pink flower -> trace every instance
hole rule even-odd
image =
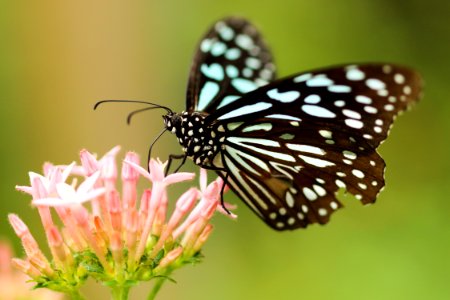
[[[98,188],[94,189],[94,186],[100,176],[100,172],[97,171],[83,181],[80,185],[76,191],[73,186],[63,182],[56,184],[56,193],[52,195],[54,197],[46,197],[34,199],[32,202],[33,205],[38,206],[68,206],[72,205],[81,204],[85,202],[95,198],[105,193],[106,189],[104,188]]]
[[[223,184],[220,178],[207,185],[206,178],[206,171],[201,170],[200,183],[201,189],[191,188],[181,195],[176,202],[174,211],[169,215],[169,202],[167,190],[171,185],[184,181],[192,180],[196,176],[192,173],[181,172],[165,176],[164,171],[167,163],[152,159],[149,164],[150,173],[139,165],[139,157],[133,152],[128,153],[123,163],[121,176],[122,192],[116,187],[117,169],[115,158],[119,148],[115,147],[99,160],[86,150],[80,151],[81,165],[55,166],[49,163],[45,164],[44,175],[30,173],[31,186],[18,186],[17,189],[33,196],[32,204],[38,207],[52,256],[52,260],[47,260],[27,227],[18,216],[11,214],[9,220],[16,233],[21,239],[27,255],[26,260],[16,260],[16,265],[41,286],[45,286],[73,295],[78,293],[78,289],[88,277],[92,277],[98,281],[107,282],[113,291],[121,290],[127,292],[129,288],[128,281],[142,281],[157,277],[164,278],[175,269],[196,257],[213,229],[209,222],[217,210],[233,218],[237,217],[227,212],[221,207],[220,194]],[[151,183],[151,188],[145,189],[139,198],[137,186],[140,175]],[[50,207],[54,208],[63,225],[59,227],[53,222],[50,212]],[[86,206],[89,201],[90,207]]]
[[[39,289],[41,290],[32,290],[33,284],[27,281],[27,275],[12,268],[13,266],[18,269],[34,276],[38,276],[39,272],[28,260],[12,259],[13,254],[10,245],[4,242],[0,242],[0,283],[1,299],[25,299],[48,300],[54,300],[63,299],[63,294],[57,293],[47,290]]]

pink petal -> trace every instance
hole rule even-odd
[[[165,176],[164,175],[165,164],[162,164],[161,162],[154,159],[151,159],[149,164],[150,172],[150,179],[154,182],[161,182],[163,181]]]
[[[105,154],[99,161],[102,162],[104,158],[108,157],[109,156],[115,157],[120,151],[121,147],[117,145],[117,146],[114,147]]]
[[[106,188],[99,188],[78,196],[76,200],[77,200],[77,203],[83,203],[95,198],[105,193],[106,192]]]
[[[99,165],[97,160],[95,156],[85,149],[84,149],[80,151],[80,158],[81,164],[83,167],[87,175],[90,175],[95,172],[99,170]]]
[[[16,185],[16,190],[27,193],[28,194],[32,195],[32,188],[28,186],[20,186]]]
[[[56,186],[56,188],[57,192],[60,197],[62,201],[71,203],[76,201],[77,196],[75,191],[73,187],[72,186],[65,183],[61,183]]]
[[[132,167],[144,177],[150,180],[151,180],[151,177],[147,170],[146,170],[140,166],[130,161],[124,160],[123,163],[130,165]]]
[[[139,176],[139,173],[133,168],[130,165],[124,164],[122,168],[122,175],[121,173],[122,180],[128,181],[137,181]],[[135,163],[133,164],[139,165],[139,157],[136,153],[132,152],[128,152],[126,155],[125,160],[131,162]]]
[[[206,189],[207,185],[207,173],[206,169],[201,168],[200,171],[200,179],[199,181],[200,185],[200,189],[202,192]]]
[[[60,198],[47,197],[49,198],[44,198],[32,200],[32,204],[36,206],[50,206],[55,207],[62,206],[66,206],[72,203],[64,201]]]
[[[33,198],[37,199],[45,197],[47,197],[49,193],[49,181],[45,178],[41,176],[37,177],[34,177],[31,186],[32,184],[33,194]]]
[[[217,201],[219,196],[220,196],[220,189],[219,185],[217,181],[212,181],[214,182],[210,183],[206,189],[207,190],[203,190],[203,197],[210,201]]]
[[[64,182],[65,182],[70,175],[73,169],[76,164],[77,163],[73,162],[71,164],[65,167],[64,168],[63,173],[62,171],[61,181]]]
[[[44,186],[46,186],[46,188],[49,184],[49,182],[47,178],[37,173],[33,172],[30,172],[28,173],[30,180],[31,185],[35,179],[35,178],[39,178],[42,182],[43,181]]]
[[[49,162],[45,162],[43,166],[43,172],[45,176],[49,176],[48,175],[51,170],[52,168],[53,170],[54,166],[53,164]]]
[[[77,190],[77,194],[83,194],[87,192],[93,188],[97,181],[100,175],[100,171],[98,171],[94,173],[83,182],[80,185]]]
[[[182,172],[178,172],[180,173],[176,173],[168,175],[163,181],[164,183],[168,185],[179,182],[191,180],[195,177],[195,175],[194,173]]]

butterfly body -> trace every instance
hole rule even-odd
[[[163,116],[166,129],[176,135],[179,142],[186,156],[190,158],[198,165],[204,168],[219,170],[223,168],[220,151],[225,138],[225,130],[223,126],[216,123],[205,123],[206,116],[204,114],[196,112],[191,113],[185,112],[181,113],[170,113],[164,116]]]
[[[338,189],[345,189],[363,204],[373,203],[384,186],[384,161],[376,151],[378,146],[386,139],[395,117],[417,101],[421,93],[421,77],[414,71],[405,67],[387,63],[350,64],[303,72],[280,79],[275,79],[275,68],[270,51],[253,25],[241,18],[227,18],[216,23],[202,39],[195,55],[188,83],[186,111],[180,114],[169,112],[164,118],[166,129],[175,134],[185,154],[201,167],[215,170],[238,196],[268,225],[277,230],[289,230],[306,227],[313,223],[326,224],[331,214],[343,206],[336,196]]]

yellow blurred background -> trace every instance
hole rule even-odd
[[[387,187],[373,207],[362,207],[351,196],[344,200],[347,208],[335,214],[328,225],[281,233],[271,230],[258,219],[233,195],[227,195],[227,200],[239,204],[239,220],[234,222],[219,216],[215,220],[215,231],[204,250],[205,260],[199,265],[175,272],[176,284],[168,283],[162,288],[160,299],[450,299],[450,2],[437,0],[389,1],[282,0],[278,1],[195,0],[187,1],[2,1],[0,11],[0,129],[1,135],[0,160],[0,236],[13,239],[17,253],[22,251],[7,222],[6,214],[13,211],[23,217],[36,236],[45,240],[36,210],[29,207],[30,199],[14,190],[15,184],[28,184],[28,171],[41,171],[42,162],[66,163],[78,159],[77,154],[83,147],[100,154],[119,143],[124,150],[135,150],[145,159],[149,143],[162,128],[161,111],[153,111],[136,116],[130,127],[125,124],[126,114],[138,106],[122,104],[105,106],[94,112],[92,106],[99,99],[143,99],[169,106],[176,111],[184,110],[187,78],[192,56],[199,39],[213,22],[224,16],[237,15],[249,18],[260,28],[274,53],[280,77],[311,68],[348,62],[389,61],[412,66],[421,72],[426,82],[425,98],[414,110],[399,118],[388,140],[379,150],[387,162]],[[162,157],[181,151],[174,137],[167,134],[155,148],[155,155]],[[96,300],[109,299],[107,290],[90,283],[84,291]],[[131,299],[142,299],[149,288],[148,284],[133,290]],[[185,170],[198,170],[191,162]]]

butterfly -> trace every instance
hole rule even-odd
[[[201,167],[214,170],[223,178],[225,183],[246,203],[249,208],[269,226],[277,230],[289,230],[304,228],[313,223],[326,224],[333,213],[343,206],[336,196],[338,189],[345,189],[363,204],[373,203],[384,186],[384,175],[385,163],[375,149],[386,139],[393,122],[397,115],[408,108],[420,98],[423,84],[418,73],[406,67],[390,64],[352,64],[319,69],[296,74],[276,80],[275,66],[271,53],[257,29],[245,19],[230,17],[219,21],[212,26],[200,42],[195,54],[189,77],[186,98],[186,111],[177,114],[165,106],[167,113],[164,117],[165,130],[175,134],[183,150],[183,162],[188,157]]]

